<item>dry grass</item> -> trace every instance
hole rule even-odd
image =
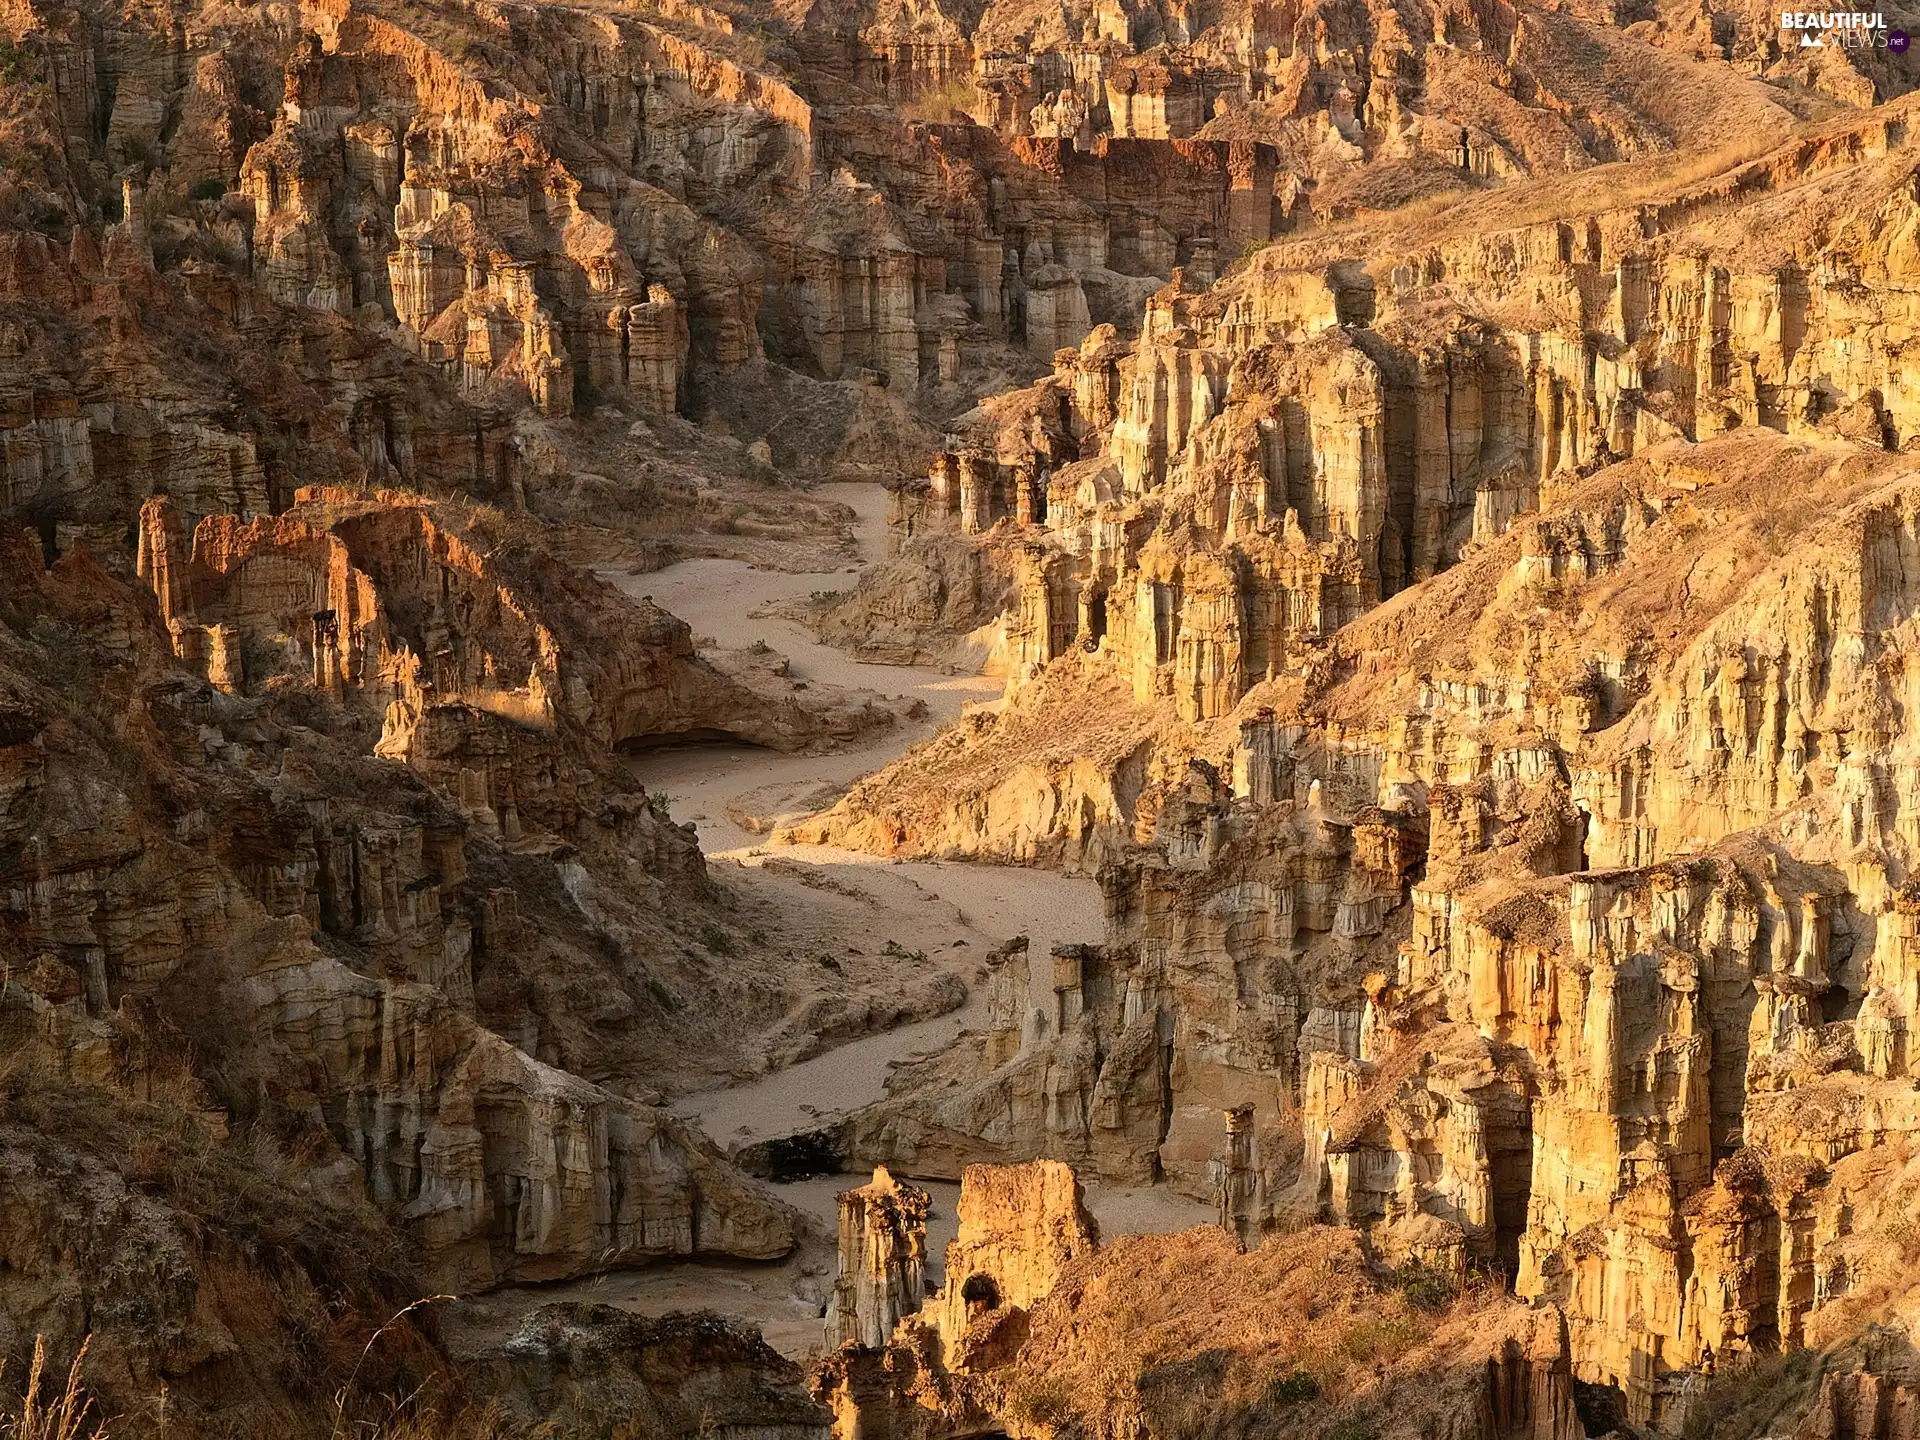
[[[0,1421],[0,1440],[105,1440],[106,1432],[95,1416],[93,1403],[85,1392],[81,1375],[88,1346],[84,1342],[70,1365],[64,1387],[49,1399],[43,1397],[47,1363],[45,1336],[37,1337],[19,1417]]]
[[[85,1389],[83,1372],[89,1344],[84,1342],[69,1366],[64,1385],[48,1394],[49,1364],[45,1337],[38,1335],[18,1416],[0,1417],[0,1440],[112,1440],[112,1432]],[[418,1402],[418,1394],[387,1403],[388,1413],[384,1418],[348,1420],[345,1414],[347,1390],[337,1396],[333,1434],[337,1440],[517,1440],[535,1440],[539,1433],[510,1426],[496,1406],[444,1408]],[[392,1317],[389,1327],[428,1301],[423,1300]]]
[[[1725,1368],[1708,1381],[1704,1396],[1689,1410],[1682,1440],[1747,1440],[1773,1433],[1778,1418],[1796,1413],[1817,1391],[1821,1370],[1818,1356],[1806,1350],[1783,1356],[1761,1356],[1741,1366]]]
[[[1006,1411],[1022,1421],[1098,1435],[1149,1432],[1169,1440],[1242,1440],[1248,1436],[1317,1436],[1394,1432],[1395,1412],[1470,1405],[1483,1384],[1486,1337],[1502,1334],[1521,1311],[1487,1286],[1430,1296],[1373,1269],[1352,1233],[1314,1226],[1241,1255],[1219,1231],[1204,1227],[1177,1235],[1122,1238],[1076,1266],[1034,1314],[1032,1334],[1007,1383]]]
[[[900,114],[908,120],[929,124],[958,123],[970,120],[972,110],[979,102],[978,92],[971,79],[954,79],[900,107]]]

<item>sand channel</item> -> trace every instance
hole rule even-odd
[[[719,743],[649,751],[629,761],[649,789],[668,797],[675,819],[696,823],[710,864],[782,907],[813,907],[845,939],[850,896],[863,938],[877,945],[891,938],[971,980],[986,946],[1025,933],[1037,968],[1055,944],[1102,938],[1101,898],[1093,880],[1024,869],[942,862],[903,863],[828,847],[772,847],[736,817],[764,810],[768,797],[831,796],[892,760],[972,700],[992,699],[1000,682],[931,668],[866,664],[816,641],[802,625],[769,612],[769,606],[851,583],[859,567],[796,573],[762,569],[737,561],[702,557],[638,576],[609,567],[601,575],[632,595],[646,595],[690,624],[699,643],[735,650],[760,641],[790,657],[792,675],[807,682],[920,698],[927,707],[927,720],[896,727],[868,746],[823,754],[786,756],[748,745]],[[546,1299],[594,1300],[645,1314],[708,1307],[757,1325],[778,1349],[799,1360],[818,1350],[833,1261],[824,1239],[833,1233],[834,1196],[866,1176],[818,1176],[776,1186],[782,1198],[816,1220],[816,1240],[778,1264],[672,1261],[548,1287],[517,1287],[462,1302],[445,1316],[455,1349],[470,1350],[503,1340],[533,1303]],[[685,1095],[674,1106],[729,1149],[820,1125],[881,1098],[894,1064],[945,1047],[980,1017],[978,995],[953,1014],[866,1037],[747,1083]],[[1088,1204],[1106,1235],[1173,1230],[1212,1220],[1211,1209],[1161,1189],[1114,1189],[1089,1186]],[[833,485],[816,492],[854,509],[854,543],[863,565],[885,556],[885,494],[878,485]],[[945,1243],[953,1237],[956,1184],[923,1180],[935,1200],[929,1234],[930,1286],[938,1283]]]

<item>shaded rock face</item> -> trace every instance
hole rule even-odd
[[[236,1107],[280,1113],[320,1152],[324,1194],[374,1206],[415,1239],[423,1269],[451,1288],[571,1275],[614,1258],[702,1252],[778,1256],[793,1244],[794,1217],[667,1114],[543,1061],[536,1013],[498,1017],[527,1032],[521,1049],[482,1024],[500,1009],[490,992],[519,953],[568,969],[593,942],[555,872],[552,834],[523,833],[524,867],[500,851],[501,835],[395,764],[355,754],[355,722],[317,694],[304,713],[309,734],[264,774],[254,768],[270,712],[172,668],[168,633],[110,577],[80,556],[45,572],[23,538],[6,576],[9,733],[0,820],[10,862],[0,918],[9,963],[33,961],[34,990],[12,998],[46,1017],[34,1071],[123,1090],[127,1048],[138,1044],[149,1009],[179,1028],[196,1056],[221,1056],[230,1093],[200,1100],[217,1125]],[[624,817],[604,810],[602,832],[575,831],[607,855],[656,860],[661,881],[697,898],[705,881],[697,851],[684,833],[650,816],[641,795]],[[79,681],[53,643],[101,657],[76,705],[62,706],[59,688]],[[239,1102],[251,1075],[273,1077],[270,1097]],[[134,716],[118,733],[97,716]],[[309,582],[295,564],[277,573]],[[549,1016],[563,1030],[579,1017]]]
[[[611,1418],[639,1432],[664,1436],[721,1435],[733,1440],[826,1440],[829,1414],[806,1395],[799,1368],[770,1348],[757,1334],[708,1311],[641,1318],[606,1305],[560,1302],[538,1306],[496,1352],[476,1364],[512,1419],[529,1426],[545,1425],[558,1437],[604,1435]]]
[[[926,1191],[898,1182],[882,1167],[876,1169],[871,1185],[842,1192],[838,1197],[838,1275],[827,1315],[826,1340],[830,1348],[849,1342],[872,1350],[883,1346],[901,1319],[918,1311],[925,1297],[926,1220],[931,1202]]]
[[[153,588],[178,659],[202,668],[211,684],[228,692],[257,691],[291,668],[316,689],[383,710],[383,731],[375,753],[415,763],[449,759],[447,731],[474,727],[574,733],[606,749],[640,739],[717,729],[782,750],[892,722],[892,713],[864,701],[849,708],[787,688],[769,695],[696,659],[688,626],[646,601],[628,602],[598,585],[524,573],[525,591],[457,533],[440,528],[431,503],[399,494],[368,501],[342,492],[303,490],[283,515],[245,524],[230,516],[203,519],[188,551],[169,499],[157,496],[142,509],[139,569]],[[510,775],[461,770],[448,786],[495,825],[518,826]]]

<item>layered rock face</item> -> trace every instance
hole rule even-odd
[[[1535,507],[1559,475],[1590,470],[1676,436],[1699,440],[1736,426],[1763,426],[1796,435],[1835,434],[1895,449],[1914,436],[1920,417],[1894,354],[1913,321],[1903,297],[1912,201],[1906,190],[1906,108],[1892,106],[1736,168],[1657,204],[1451,239],[1361,265],[1328,240],[1270,247],[1243,276],[1199,295],[1181,278],[1150,301],[1137,343],[1097,330],[1030,393],[993,402],[963,424],[917,499],[913,526],[978,533],[1009,520],[1029,536],[1018,607],[1006,617],[1008,667],[1018,675],[1080,646],[1107,645],[1143,703],[1165,698],[1188,721],[1225,716],[1253,684],[1303,669],[1318,642],[1389,595],[1440,571]],[[1737,197],[1743,214],[1733,230],[1711,218]]]
[[[154,591],[177,658],[203,671],[214,688],[242,694],[289,674],[332,696],[353,696],[384,715],[376,753],[420,765],[451,760],[446,731],[502,725],[535,732],[569,731],[604,749],[681,732],[721,729],[754,743],[789,749],[891,723],[891,712],[860,699],[848,706],[792,690],[767,694],[695,657],[688,627],[648,602],[622,602],[603,587],[526,574],[533,587],[524,592],[457,532],[442,529],[429,501],[387,492],[369,500],[338,491],[302,490],[293,507],[268,521],[209,516],[196,527],[189,551],[169,499],[157,496],[142,509],[139,569]],[[509,776],[461,771],[448,785],[495,823],[518,812]]]
[[[1021,1166],[970,1166],[961,1177],[957,1234],[946,1250],[944,1286],[918,1312],[901,1312],[892,1324],[837,1337],[845,1343],[813,1373],[814,1394],[835,1413],[835,1435],[850,1436],[881,1426],[889,1433],[941,1435],[991,1419],[992,1405],[972,1379],[1007,1363],[1024,1340],[1028,1317],[1075,1261],[1092,1253],[1098,1237],[1073,1170],[1057,1161],[1035,1161]],[[861,1283],[871,1264],[842,1245],[840,1291]],[[842,1198],[865,1197],[857,1208],[870,1211],[873,1199],[893,1199],[876,1185]],[[910,1215],[924,1246],[924,1205]],[[843,1236],[849,1208],[843,1203]]]
[[[719,734],[790,752],[886,725],[889,707],[696,655],[688,626],[587,579],[565,556],[657,566],[680,545],[779,564],[832,527],[778,482],[933,471],[900,492],[901,575],[932,578],[866,605],[884,659],[987,651],[1012,691],[794,837],[1102,871],[1109,932],[1048,956],[1038,995],[1023,948],[996,955],[980,1052],[905,1067],[846,1148],[967,1183],[946,1291],[919,1295],[916,1202],[897,1185],[849,1206],[832,1402],[839,1423],[936,1436],[1202,1430],[1184,1396],[1273,1433],[1328,1434],[1356,1408],[1444,1435],[1571,1437],[1571,1381],[1613,1389],[1632,1420],[1682,1424],[1706,1369],[1873,1322],[1910,1263],[1914,979],[1909,706],[1912,386],[1915,202],[1908,75],[1888,56],[1786,44],[1765,12],[1568,6],[790,5],[109,6],[10,0],[0,29],[0,1019],[7,1034],[0,1349],[98,1335],[103,1399],[180,1434],[331,1434],[356,1417],[319,1415],[410,1295],[564,1279],[664,1257],[785,1255],[799,1222],[663,1106],[663,1088],[748,1074],[866,1022],[955,1000],[954,981],[863,1009],[740,911],[617,750]],[[495,1381],[529,1420],[595,1426],[576,1380],[619,1370],[612,1407],[661,1434],[816,1435],[826,1419],[731,1331],[561,1312],[518,1339]],[[1220,1199],[1226,1235],[1100,1252],[1063,1161]],[[1897,1433],[1906,1373],[1880,1351],[1823,1385],[1806,1426]],[[1397,1289],[1498,1266],[1537,1314],[1495,1300],[1430,1331]],[[1270,1365],[1164,1299],[1243,1294]],[[1341,1354],[1392,1382],[1369,1388],[1297,1324],[1313,1282],[1336,1292]],[[1096,1402],[1083,1333],[1134,1367]],[[380,1393],[414,1395],[434,1352],[384,1366]],[[1152,1349],[1120,1350],[1130,1305],[1163,1327]],[[1257,1246],[1305,1218],[1365,1231],[1334,1236]]]
[[[1365,825],[1399,836],[1383,818],[1355,825],[1319,802],[1292,815],[1236,816],[1215,776],[1202,801],[1185,799],[1160,812],[1157,853],[1103,869],[1110,929],[1106,944],[1061,948],[1049,957],[1048,989],[1034,995],[1024,952],[993,959],[988,980],[994,1024],[977,1042],[901,1075],[892,1088],[898,1097],[854,1119],[847,1135],[852,1154],[952,1176],[969,1161],[1039,1154],[1067,1159],[1104,1178],[1134,1184],[1165,1180],[1198,1199],[1214,1200],[1221,1193],[1230,1112],[1249,1106],[1242,1183],[1265,1191],[1266,1175],[1298,1157],[1298,1137],[1271,1128],[1301,1091],[1313,1052],[1356,1048],[1363,1011],[1353,978],[1379,959],[1384,914],[1399,903],[1406,861],[1390,854],[1383,868],[1369,869]]]
[[[208,302],[264,338],[275,305],[336,319],[327,343],[395,342],[475,403],[482,429],[523,405],[555,418],[611,403],[653,416],[735,411],[729,392],[768,361],[818,379],[877,379],[900,391],[934,390],[942,412],[1022,350],[1043,364],[1103,320],[1133,329],[1141,296],[1177,266],[1204,282],[1244,252],[1313,220],[1370,212],[1484,177],[1549,173],[1740,137],[1783,139],[1798,113],[1779,88],[1811,85],[1850,106],[1894,98],[1910,82],[1882,53],[1788,49],[1760,14],[1723,14],[1701,28],[1663,20],[1623,35],[1624,13],[1400,12],[1341,0],[1286,13],[1079,6],[1042,18],[1017,5],[908,14],[819,3],[778,14],[676,3],[646,15],[587,7],[453,11],[430,25],[386,8],[326,0],[282,24],[183,16],[177,31],[56,3],[20,4],[7,22],[48,71],[34,133],[66,140],[18,167],[19,210],[121,221],[108,269],[151,258],[163,273],[190,273]],[[415,428],[442,424],[397,399],[391,355],[359,364],[350,425],[369,466],[411,472]],[[78,482],[87,463],[56,385],[14,443]],[[119,435],[186,429],[241,470],[253,464],[227,416],[157,414],[84,429]],[[797,441],[763,416],[754,430],[790,459]],[[1586,82],[1596,66],[1636,80],[1612,95]],[[817,393],[820,406],[858,409],[851,394]]]
[[[902,1318],[919,1310],[925,1295],[926,1223],[931,1201],[925,1191],[897,1182],[883,1167],[876,1169],[871,1185],[842,1192],[838,1197],[838,1275],[827,1317],[826,1337],[829,1347],[851,1342],[875,1350],[884,1344]]]
[[[982,406],[901,513],[914,532],[978,533],[1018,560],[1019,597],[1004,619],[1010,697],[793,833],[898,852],[1051,860],[1101,871],[1110,902],[1104,946],[1056,955],[1053,996],[1015,995],[981,1045],[897,1076],[892,1097],[849,1127],[856,1154],[948,1174],[959,1161],[1053,1153],[1129,1182],[1162,1177],[1220,1201],[1240,1238],[1311,1215],[1363,1228],[1379,1256],[1455,1274],[1486,1266],[1566,1316],[1572,1367],[1638,1424],[1682,1425],[1699,1373],[1835,1333],[1851,1293],[1884,1294],[1912,1256],[1897,1222],[1915,1126],[1909,1036],[1920,994],[1903,951],[1909,870],[1905,630],[1915,416],[1902,369],[1913,164],[1903,103],[1811,130],[1788,147],[1631,207],[1467,236],[1440,220],[1417,249],[1404,227],[1277,245],[1205,293],[1181,281],[1154,298],[1135,344],[1098,331],[1045,382]]]
[[[1163,1176],[1196,1193],[1218,1192],[1239,1235],[1314,1215],[1367,1230],[1378,1255],[1449,1274],[1489,1266],[1566,1317],[1573,1370],[1640,1423],[1681,1424],[1699,1371],[1810,1343],[1863,1313],[1847,1297],[1897,1294],[1913,1254],[1897,1215],[1912,1199],[1914,978],[1904,948],[1909,842],[1902,827],[1904,573],[1898,561],[1916,478],[1905,457],[1843,441],[1745,428],[1698,446],[1674,440],[1584,480],[1563,475],[1548,506],[1339,632],[1306,676],[1257,685],[1223,722],[1187,732],[1203,749],[1180,786],[1157,786],[1142,854],[1104,866],[1111,932],[1102,949],[1056,954],[1050,1002],[1036,1004],[1015,975],[985,1043],[896,1079],[893,1098],[852,1125],[859,1154],[945,1169],[956,1155],[1060,1153],[1127,1181]],[[1055,662],[1026,688],[1069,696],[1098,658]],[[1018,702],[987,731],[1017,725]]]
[[[828,1414],[805,1393],[799,1368],[776,1353],[757,1334],[710,1313],[639,1317],[605,1305],[559,1302],[541,1306],[480,1366],[513,1422],[567,1438],[605,1434],[608,1414],[657,1436],[719,1435],[730,1440],[823,1440],[828,1433]]]
[[[945,1256],[946,1283],[930,1305],[932,1321],[950,1348],[958,1345],[981,1316],[1002,1309],[1028,1310],[1050,1293],[1069,1264],[1094,1249],[1098,1236],[1073,1170],[1063,1163],[1043,1160],[1019,1166],[974,1166],[962,1172],[957,1234]]]
[[[540,1050],[578,1062],[593,1051],[567,1033],[579,1018],[517,1009],[518,1048],[479,1023],[502,1008],[494,992],[522,955],[579,975],[582,901],[566,898],[573,920],[550,913],[526,879],[544,868],[553,893],[565,897],[566,875],[590,907],[594,874],[616,853],[653,864],[662,882],[699,892],[702,863],[688,836],[649,815],[642,795],[622,811],[602,798],[592,826],[573,826],[586,856],[532,826],[569,813],[525,792],[528,825],[509,860],[503,831],[390,762],[356,757],[353,722],[316,691],[302,709],[307,735],[263,772],[258,756],[301,693],[256,676],[279,710],[172,670],[163,630],[108,575],[79,556],[45,572],[24,539],[10,553],[8,671],[12,782],[3,793],[11,866],[4,913],[6,948],[38,977],[20,1001],[46,1017],[48,1039],[35,1067],[120,1086],[117,1055],[138,1042],[151,1010],[242,1073],[273,1074],[276,1100],[325,1123],[306,1142],[335,1148],[327,1193],[369,1200],[414,1234],[426,1264],[459,1288],[573,1273],[612,1254],[782,1253],[793,1243],[793,1217],[666,1114],[534,1057]],[[309,583],[293,562],[277,575]]]
[[[1319,683],[1332,637],[1383,600],[1439,574],[1563,492],[1569,478],[1658,446],[1759,429],[1883,450],[1907,444],[1917,424],[1897,355],[1907,329],[1911,158],[1904,101],[1632,207],[1499,230],[1448,230],[1421,241],[1403,227],[1270,247],[1244,272],[1201,294],[1183,280],[1153,298],[1136,344],[1099,329],[1038,386],[991,401],[961,423],[925,485],[903,493],[900,520],[918,545],[934,534],[978,534],[1015,586],[993,653],[1015,689],[1003,711],[896,773],[862,785],[842,808],[794,835],[907,853],[1055,860],[1091,869],[1147,832],[1161,795],[1179,786],[1190,754],[1245,768],[1237,782],[1269,794],[1272,757],[1207,745],[1194,731],[1246,713],[1256,686]],[[1618,539],[1574,526],[1542,531],[1526,573],[1545,586],[1607,560]],[[1649,854],[1622,830],[1612,797],[1592,796],[1594,863],[1636,863]],[[1058,743],[1062,718],[1084,708],[1097,716],[1074,747]],[[1633,662],[1598,656],[1615,708]],[[1525,704],[1467,690],[1455,698],[1472,706]],[[1459,222],[1486,225],[1482,206],[1462,204]],[[1777,797],[1767,796],[1736,823],[1755,824]],[[1579,202],[1548,186],[1537,205]],[[1689,709],[1671,733],[1700,736]],[[1623,773],[1605,787],[1650,788]]]

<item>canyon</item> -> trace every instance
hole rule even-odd
[[[1655,207],[1451,239],[1444,211],[1412,254],[1389,216],[1367,237],[1367,273],[1325,266],[1329,241],[1278,242],[1203,292],[1177,278],[1153,298],[1134,342],[1097,331],[1032,390],[985,405],[901,502],[916,531],[1023,537],[1002,638],[1010,676],[1005,706],[907,757],[792,834],[904,855],[957,853],[1095,872],[1108,904],[1104,942],[1056,948],[1045,987],[1009,966],[983,1044],[921,1064],[841,1137],[852,1157],[928,1174],[1034,1154],[1220,1199],[1223,1228],[1244,1245],[1330,1221],[1363,1232],[1378,1263],[1460,1277],[1488,1271],[1563,1319],[1571,1384],[1605,1391],[1621,1425],[1675,1433],[1699,1424],[1710,1375],[1911,1314],[1914,1097],[1904,714],[1912,421],[1893,369],[1851,379],[1836,351],[1912,330],[1900,275],[1911,264],[1912,166],[1900,104],[1804,137]],[[1912,1424],[1911,1371],[1897,1358],[1864,1412],[1840,1397],[1808,1433],[1905,1434]],[[1815,236],[1849,297],[1789,299],[1783,251]],[[1739,266],[1764,256],[1770,297],[1758,310],[1710,298],[1749,288]]]
[[[1808,45],[1752,5],[1024,0],[289,0],[0,0],[0,1363],[0,1434],[29,1436],[40,1352],[94,1410],[70,1435],[1022,1440],[1920,1437],[1920,914],[1915,632],[1920,606],[1920,69],[1892,46]]]

